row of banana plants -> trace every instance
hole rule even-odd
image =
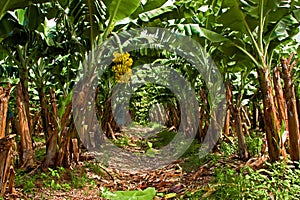
[[[281,155],[287,156],[284,146],[284,136],[289,134],[290,141],[288,149],[291,159],[295,161],[300,159],[298,114],[299,110],[299,80],[299,68],[292,52],[297,52],[298,44],[293,38],[297,33],[300,22],[299,1],[261,0],[182,0],[170,3],[166,0],[134,0],[130,1],[120,0],[98,0],[94,1],[88,0],[71,1],[61,0],[37,0],[31,1],[5,0],[0,2],[0,58],[1,84],[11,83],[15,92],[10,101],[10,109],[16,117],[13,123],[20,138],[21,167],[26,168],[36,166],[32,144],[32,137],[40,118],[46,141],[46,156],[42,166],[45,170],[49,167],[61,166],[68,167],[71,163],[70,158],[78,159],[77,152],[74,152],[78,135],[73,122],[72,109],[72,101],[73,89],[79,70],[88,71],[93,67],[87,61],[91,58],[88,53],[92,52],[108,38],[123,30],[144,27],[161,27],[169,29],[178,34],[189,36],[202,45],[216,63],[223,77],[226,86],[227,112],[224,128],[224,137],[228,139],[231,133],[237,133],[239,140],[239,156],[245,160],[249,158],[245,143],[244,135],[249,128],[259,128],[265,131],[269,157],[271,161],[279,160]],[[210,98],[201,74],[186,62],[181,60],[179,56],[164,52],[153,52],[142,50],[130,52],[133,59],[132,68],[147,62],[162,63],[182,73],[192,84],[196,92],[200,107],[200,120],[198,138],[202,142],[208,129],[210,120],[214,115],[211,111]],[[114,70],[110,70],[99,82],[97,93],[97,113],[102,121],[104,129],[113,132],[119,130],[113,118],[110,101],[112,89],[119,82]],[[74,101],[79,101],[93,88],[86,88],[83,83],[78,96]],[[138,94],[130,105],[138,109]],[[218,119],[213,119],[214,126],[224,126]],[[144,103],[151,105],[159,100],[151,99]],[[177,106],[176,100],[171,99],[173,108]],[[94,131],[90,124],[88,132]],[[168,95],[172,92],[160,90]]]

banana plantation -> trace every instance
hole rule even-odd
[[[300,199],[300,63],[297,58],[300,53],[300,1],[294,0],[91,0],[0,0],[0,199],[91,199],[126,200],[207,199]]]

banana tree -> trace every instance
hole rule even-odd
[[[121,21],[125,19],[130,19],[134,18],[134,15],[138,15],[146,10],[150,10],[165,3],[167,1],[142,1],[136,0],[128,2],[124,0],[104,1],[96,0],[98,1],[81,0],[83,1],[59,1],[53,5],[51,10],[57,20],[56,21],[56,27],[61,37],[65,36],[58,44],[64,46],[69,45],[66,49],[68,51],[69,59],[71,59],[72,55],[76,54],[77,60],[81,62],[80,67],[86,72],[93,72],[93,66],[88,62],[90,58],[92,59],[96,58],[95,54],[95,45],[101,45],[102,42],[110,36],[112,32],[116,32],[124,28]],[[66,149],[66,145],[70,139],[70,133],[62,130],[64,126],[60,125],[61,133],[59,141],[58,139],[59,149],[56,164],[60,165],[61,161],[67,159],[64,159],[68,153],[63,149]],[[105,93],[109,93],[111,88],[107,88],[107,90],[100,90],[102,96],[109,98]],[[79,97],[87,91],[84,90],[92,88],[79,88],[80,94],[75,97]],[[69,105],[72,101],[66,97],[67,101],[62,105]],[[93,132],[93,126],[88,126],[88,132]],[[70,117],[62,115],[62,119]],[[57,141],[55,137],[52,143],[56,143]],[[90,52],[90,57],[87,58],[87,53]],[[110,109],[110,106],[107,106],[103,109]],[[86,57],[87,61],[81,61]],[[67,93],[72,94],[71,89]],[[72,42],[68,41],[70,37]],[[108,78],[107,81],[111,81]]]
[[[70,88],[71,78],[75,79],[76,71],[76,67],[83,56],[78,56],[82,53],[84,44],[77,41],[67,38],[68,34],[64,34],[72,27],[66,26],[67,31],[62,31],[62,29],[58,29],[57,34],[54,29],[46,24],[59,14],[59,9],[52,9],[52,3],[42,4],[32,4],[31,4],[23,9],[16,9],[14,12],[6,13],[1,20],[0,24],[1,28],[0,35],[1,41],[1,49],[4,55],[8,56],[7,60],[11,60],[11,64],[17,66],[21,87],[21,92],[16,96],[22,95],[21,99],[25,112],[24,116],[28,119],[22,121],[28,122],[26,134],[21,134],[21,138],[26,138],[24,145],[21,150],[27,151],[31,143],[31,134],[33,129],[30,117],[29,106],[30,101],[29,88],[36,88],[40,98],[40,105],[43,116],[43,126],[46,138],[47,155],[45,161],[47,167],[55,164],[58,135],[58,124],[57,120],[58,116],[51,115],[56,110],[55,106],[49,107],[47,101],[46,97],[49,92],[49,84],[45,86],[45,82],[50,82],[55,85],[59,85],[64,86],[69,84]],[[49,66],[41,72],[45,75],[51,72],[51,79],[48,79],[43,76],[36,76],[43,64]],[[25,130],[21,128],[24,124],[19,126],[21,130]],[[66,74],[60,73],[67,70]],[[66,104],[60,104],[61,108]],[[70,102],[71,99],[64,98]],[[73,64],[73,69],[69,66]],[[65,88],[55,88],[63,90]],[[15,7],[9,7],[10,10]],[[67,79],[68,83],[64,83]],[[34,162],[26,162],[31,164]],[[51,105],[54,105],[53,100]],[[28,156],[33,158],[35,156]],[[32,153],[32,149],[29,151]]]
[[[35,31],[44,19],[44,15],[40,11],[38,5],[31,5],[23,9],[19,9],[14,12],[14,14],[10,13],[6,13],[2,18],[0,22],[1,30],[1,50],[8,58],[13,65],[18,67],[18,71],[20,83],[17,89],[17,98],[18,105],[17,107],[19,120],[16,120],[16,126],[18,131],[21,136],[21,152],[24,158],[22,159],[24,162],[22,166],[27,168],[27,164],[32,166],[34,162],[34,156],[32,148],[32,144],[31,135],[33,130],[30,109],[29,86],[29,70],[34,64],[39,51],[40,39],[38,35]],[[23,152],[30,152],[28,153],[22,153]]]
[[[243,65],[249,71],[256,69],[257,75],[260,85],[260,90],[262,94],[264,114],[265,128],[268,143],[270,159],[273,161],[279,159],[280,153],[280,126],[281,122],[278,120],[271,81],[270,73],[272,69],[272,65],[276,65],[279,60],[279,56],[281,47],[289,43],[293,43],[293,37],[298,33],[298,29],[300,17],[299,13],[299,1],[259,0],[248,0],[244,1],[236,0],[208,0],[198,1],[189,0],[185,1],[176,1],[177,8],[184,10],[190,8],[191,15],[187,15],[179,20],[169,20],[168,25],[183,33],[192,37],[201,43],[212,56],[219,66],[221,71],[226,72],[226,68],[233,68],[227,64],[233,61],[235,62],[234,68],[239,68]],[[291,157],[295,160],[299,160],[299,147],[292,147]],[[298,136],[290,136],[297,141]],[[225,62],[225,68],[223,68]]]
[[[95,31],[89,34],[95,36],[94,41],[97,45],[101,45],[102,42],[115,33],[119,32],[119,31],[128,29],[131,26],[136,26],[141,16],[149,12],[154,11],[167,2],[166,0],[161,0],[157,1],[151,0],[143,1],[135,0],[130,2],[121,0],[117,0],[113,1],[102,1],[106,7],[106,12],[105,19],[107,23],[103,23],[103,24],[100,30],[100,34],[97,35]],[[98,96],[98,111],[102,118],[103,129],[108,131],[108,127],[114,131],[116,131],[118,128],[114,122],[111,110],[110,99],[110,93],[112,89],[115,84],[111,75],[110,78],[100,80]],[[90,67],[89,63],[83,63],[83,70],[89,71],[87,70],[94,71]],[[92,57],[95,55],[91,55],[91,59]],[[113,124],[108,125],[112,122]],[[90,42],[93,43],[93,41]]]
[[[49,81],[56,84],[54,88],[57,91],[64,91],[60,96],[67,97],[72,96],[72,85],[76,77],[67,75],[68,88],[64,88],[66,75],[61,76],[61,71],[71,72],[74,76],[74,69],[76,73],[80,65],[86,72],[92,69],[93,65],[84,62],[80,64],[86,56],[89,50],[93,58],[94,49],[96,44],[100,45],[102,41],[109,37],[112,31],[117,31],[119,27],[114,29],[116,24],[121,20],[130,16],[138,7],[142,12],[141,6],[141,2],[136,0],[129,2],[119,0],[113,1],[89,1],[84,0],[80,1],[59,1],[48,5],[47,9],[47,18],[54,17],[56,23],[55,28],[54,37],[43,36],[48,44],[52,48],[56,46],[64,50],[55,57],[47,55],[49,57],[53,57],[54,64],[50,64],[51,67],[46,69],[47,73],[55,74],[56,80]],[[58,165],[69,166],[68,156],[70,154],[68,145],[74,135],[73,126],[70,120],[71,116],[71,98],[61,98],[58,102],[58,111],[60,115],[55,117],[58,118],[57,126],[59,126],[55,132],[55,134],[49,142],[50,146],[55,147],[58,143],[59,151],[51,150],[47,154],[44,164],[44,168],[53,165]],[[48,109],[44,107],[44,113],[49,113]],[[65,131],[63,127],[69,128],[69,131]],[[41,90],[41,97],[45,96]],[[90,125],[89,131],[93,131]],[[44,77],[45,73],[40,74]],[[51,68],[57,68],[57,71]],[[107,91],[101,91],[102,94]],[[42,85],[45,84],[45,79]],[[61,136],[57,137],[58,133]],[[48,124],[44,123],[46,127]],[[40,65],[44,66],[45,64]]]
[[[263,100],[265,127],[270,157],[271,161],[278,160],[280,155],[280,121],[278,120],[277,111],[273,95],[273,90],[270,75],[272,64],[276,63],[275,50],[279,45],[292,40],[292,37],[299,31],[294,27],[298,27],[300,18],[298,7],[300,1],[281,1],[259,0],[240,1],[238,0],[224,0],[219,2],[218,6],[213,6],[210,10],[215,11],[216,16],[215,20],[208,23],[219,25],[215,28],[211,27],[210,30],[219,41],[213,40],[209,37],[204,35],[209,40],[217,43],[219,50],[229,56],[233,57],[239,62],[248,63],[249,67],[254,66],[257,72],[260,85],[260,90],[262,94]],[[299,154],[299,146],[293,147],[291,152],[292,158],[299,160],[299,156],[294,156],[293,154]],[[298,141],[300,139],[294,138]]]

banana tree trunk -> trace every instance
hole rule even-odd
[[[258,109],[256,105],[256,102],[253,102],[252,105],[252,125],[251,127],[253,130],[257,128],[258,116]]]
[[[31,119],[29,107],[30,107],[29,102],[28,84],[28,71],[25,69],[20,71],[22,75],[20,76],[20,80],[22,87],[22,92],[24,108],[25,110],[29,128],[30,134],[31,132]]]
[[[275,94],[275,98],[277,103],[278,117],[280,124],[284,123],[285,129],[285,133],[281,136],[280,141],[281,154],[286,158],[286,150],[284,144],[285,143],[288,130],[288,119],[287,115],[286,102],[284,97],[283,90],[281,82],[279,66],[278,66],[274,69],[273,74],[273,79]]]
[[[258,75],[260,84],[260,89],[262,93],[263,99],[263,111],[265,128],[267,139],[268,147],[268,151],[271,162],[273,162],[277,160],[279,160],[280,154],[280,137],[279,139],[280,128],[278,119],[277,114],[277,110],[275,104],[275,102],[273,96],[273,89],[271,83],[270,73],[267,67],[263,68],[257,68]]]
[[[13,165],[14,165],[14,161],[13,156],[14,153],[13,148],[15,143],[14,141],[14,137],[15,136],[11,135],[3,138],[0,138],[0,174],[1,172],[0,181],[0,197],[4,197],[3,196],[6,192],[11,194],[14,190],[15,173]]]
[[[118,131],[119,131],[120,127],[119,128],[114,118],[112,108],[111,101],[111,97],[110,97],[105,101],[104,105],[102,109],[103,109],[101,113],[101,119],[102,117],[101,123],[102,121],[101,125],[103,132],[107,134],[110,138],[114,138],[114,133]],[[93,129],[93,125],[90,125],[89,128],[92,129]]]
[[[0,138],[4,138],[6,134],[7,120],[8,107],[8,103],[10,96],[11,87],[10,85],[6,88],[0,87]]]
[[[48,122],[48,106],[47,108],[48,103],[45,93],[44,93],[42,88],[39,88],[39,95],[41,110],[42,127],[45,135],[46,141],[48,140],[47,127],[49,123]]]
[[[25,108],[22,90],[22,86],[20,82],[17,86],[16,91],[16,95],[17,113],[16,126],[18,134],[20,135],[21,141],[20,155],[21,159],[21,168],[33,167],[35,164],[35,157],[32,145],[32,140],[29,128],[29,124],[27,116],[26,108]]]
[[[251,125],[251,121],[249,117],[249,113],[248,112],[247,107],[243,106],[244,107],[241,107],[242,116],[242,120],[246,123],[244,123],[246,126],[248,130],[248,126],[249,127],[253,126]]]
[[[205,92],[201,87],[199,93],[199,94],[203,103],[203,106],[201,108],[201,113],[200,117],[201,117],[199,121],[200,125],[199,126],[200,138],[200,142],[204,140],[205,136],[207,135],[210,124],[210,117],[211,119],[210,112],[210,107],[208,102],[206,93]]]
[[[247,150],[245,138],[243,130],[242,112],[241,99],[240,93],[238,96],[236,105],[233,105],[233,101],[232,97],[233,97],[231,86],[229,82],[227,84],[227,94],[231,99],[231,104],[230,102],[229,107],[231,110],[232,114],[235,121],[235,129],[238,137],[239,155],[242,160],[247,160],[248,158],[248,152]]]
[[[70,167],[72,158],[74,158],[75,162],[78,163],[79,159],[79,152],[78,143],[76,138],[77,134],[76,130],[74,126],[72,115],[71,110],[72,112],[72,103],[70,102],[67,106],[61,120],[61,133],[59,141],[59,150],[56,162],[56,166]]]
[[[294,86],[292,80],[291,71],[294,66],[295,66],[296,62],[295,62],[291,64],[291,62],[293,55],[291,55],[291,56],[288,60],[282,59],[281,60],[282,73],[282,77],[284,81],[284,87],[285,93],[284,93],[286,101],[287,108],[288,114],[288,126],[290,141],[290,155],[292,160],[295,161],[299,161],[300,159],[300,148],[299,125],[297,109],[295,93]]]
[[[47,169],[50,167],[56,166],[55,165],[57,154],[57,149],[58,129],[58,123],[57,125],[58,119],[58,113],[56,101],[55,96],[54,90],[50,89],[50,96],[51,108],[51,112],[48,111],[47,114],[48,113],[47,119],[49,124],[47,124],[47,133],[48,137],[46,143],[46,156],[43,165],[43,169]]]
[[[235,118],[235,127],[237,132],[238,138],[239,154],[241,159],[243,160],[247,160],[248,158],[248,154],[246,144],[245,137],[243,131],[243,125],[241,115],[241,108],[239,107],[234,106],[233,110]]]
[[[167,106],[165,107],[165,111],[166,109],[168,113],[167,117],[168,115],[166,122],[167,120],[167,127],[175,127],[176,131],[177,130],[179,129],[181,114],[178,108],[178,104],[177,102],[175,103],[171,103]]]
[[[285,129],[288,130],[288,119],[287,115],[286,102],[284,96],[283,90],[281,82],[280,73],[279,67],[276,67],[273,72],[274,77],[273,75],[274,88],[276,96],[275,95],[278,109],[278,118],[280,122],[284,122],[284,123],[286,127]]]
[[[19,58],[20,61],[19,66],[19,70],[20,82],[22,90],[21,91],[23,100],[24,109],[26,113],[27,123],[28,121],[28,127],[30,134],[32,134],[31,119],[30,113],[29,94],[28,90],[29,76],[29,72],[26,59],[27,57],[28,43],[22,48],[21,46],[17,46],[17,54]]]
[[[298,122],[300,125],[300,116],[299,118],[300,114],[300,94],[296,94],[296,102],[298,114]]]
[[[10,97],[11,86],[9,84],[7,88],[0,87],[0,175],[1,173],[0,180],[0,196],[2,196],[7,192],[11,193],[14,189],[14,185],[15,173],[13,165],[13,147],[15,142],[14,141],[14,135],[11,135],[7,136],[6,132],[8,124],[6,123],[7,119],[8,101]],[[7,188],[8,185],[8,190]]]
[[[229,82],[227,82],[226,85],[226,110],[227,108],[226,115],[224,125],[224,135],[229,136],[230,132],[230,123],[231,109],[230,109],[232,105],[232,94],[231,87]]]

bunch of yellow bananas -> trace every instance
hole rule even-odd
[[[115,74],[116,81],[120,83],[128,83],[132,75],[132,72],[131,67],[133,63],[133,61],[131,57],[130,59],[130,54],[126,52],[127,53],[120,53],[116,52],[113,54],[114,56],[113,62],[116,64],[112,67],[112,70]]]

